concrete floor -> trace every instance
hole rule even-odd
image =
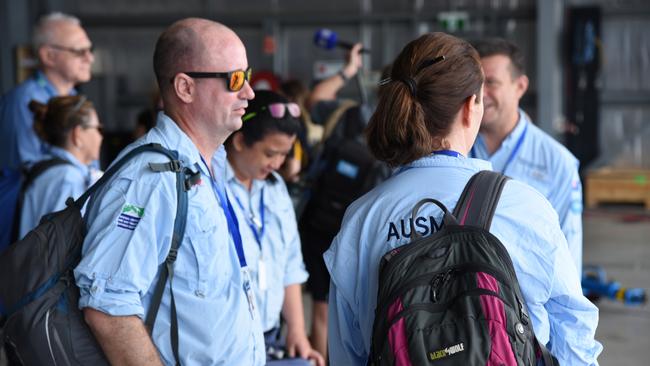
[[[639,207],[606,207],[593,210],[586,210],[584,217],[584,263],[599,265],[607,272],[608,278],[618,281],[625,287],[638,287],[646,289],[646,294],[650,296],[650,213]],[[600,365],[618,365],[643,366],[650,365],[650,305],[632,307],[607,299],[603,299],[597,303],[600,310],[600,320],[596,335],[597,339],[603,344],[604,348],[599,358]]]

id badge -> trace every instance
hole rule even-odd
[[[247,270],[243,270],[244,278],[243,289],[245,293],[248,303],[252,319],[255,319],[255,311],[256,313],[255,304],[255,298],[253,290],[251,284],[250,276]]]
[[[265,263],[262,257],[259,261],[258,264],[258,282],[260,290],[265,291],[267,288],[267,280]]]

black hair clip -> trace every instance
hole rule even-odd
[[[432,59],[424,60],[419,66],[416,72],[416,74],[418,73],[425,68],[426,68],[440,62],[445,60],[446,59],[444,55],[442,55]]]
[[[391,82],[393,78],[389,77],[388,78],[382,79],[378,82],[378,86],[383,86]]]

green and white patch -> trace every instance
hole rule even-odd
[[[118,218],[117,222],[117,226],[121,228],[133,231],[143,216],[145,211],[143,207],[141,207],[131,204],[126,203],[123,207],[121,213]]]

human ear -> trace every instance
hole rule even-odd
[[[78,149],[79,149],[83,148],[83,144],[82,137],[81,138],[83,127],[80,125],[76,125],[70,132],[69,143],[74,147]]]
[[[525,75],[521,75],[516,79],[515,83],[516,81],[517,94],[518,98],[521,98],[527,90],[529,85],[529,80],[527,76]]]
[[[54,53],[49,47],[45,46],[42,46],[38,48],[37,53],[39,59],[43,66],[50,67],[54,66]]]
[[[464,127],[470,127],[472,124],[472,120],[473,116],[478,108],[480,108],[480,104],[478,98],[479,97],[475,94],[466,99],[461,109],[463,111],[463,115],[462,122]]]
[[[235,151],[239,152],[243,151],[245,147],[245,143],[243,133],[238,131],[234,133],[232,137],[232,145],[235,150]]]
[[[172,81],[173,83],[173,88],[175,93],[180,100],[186,103],[190,103],[194,100],[195,94],[195,87],[194,80],[188,76],[182,73],[180,73],[175,75]]]

